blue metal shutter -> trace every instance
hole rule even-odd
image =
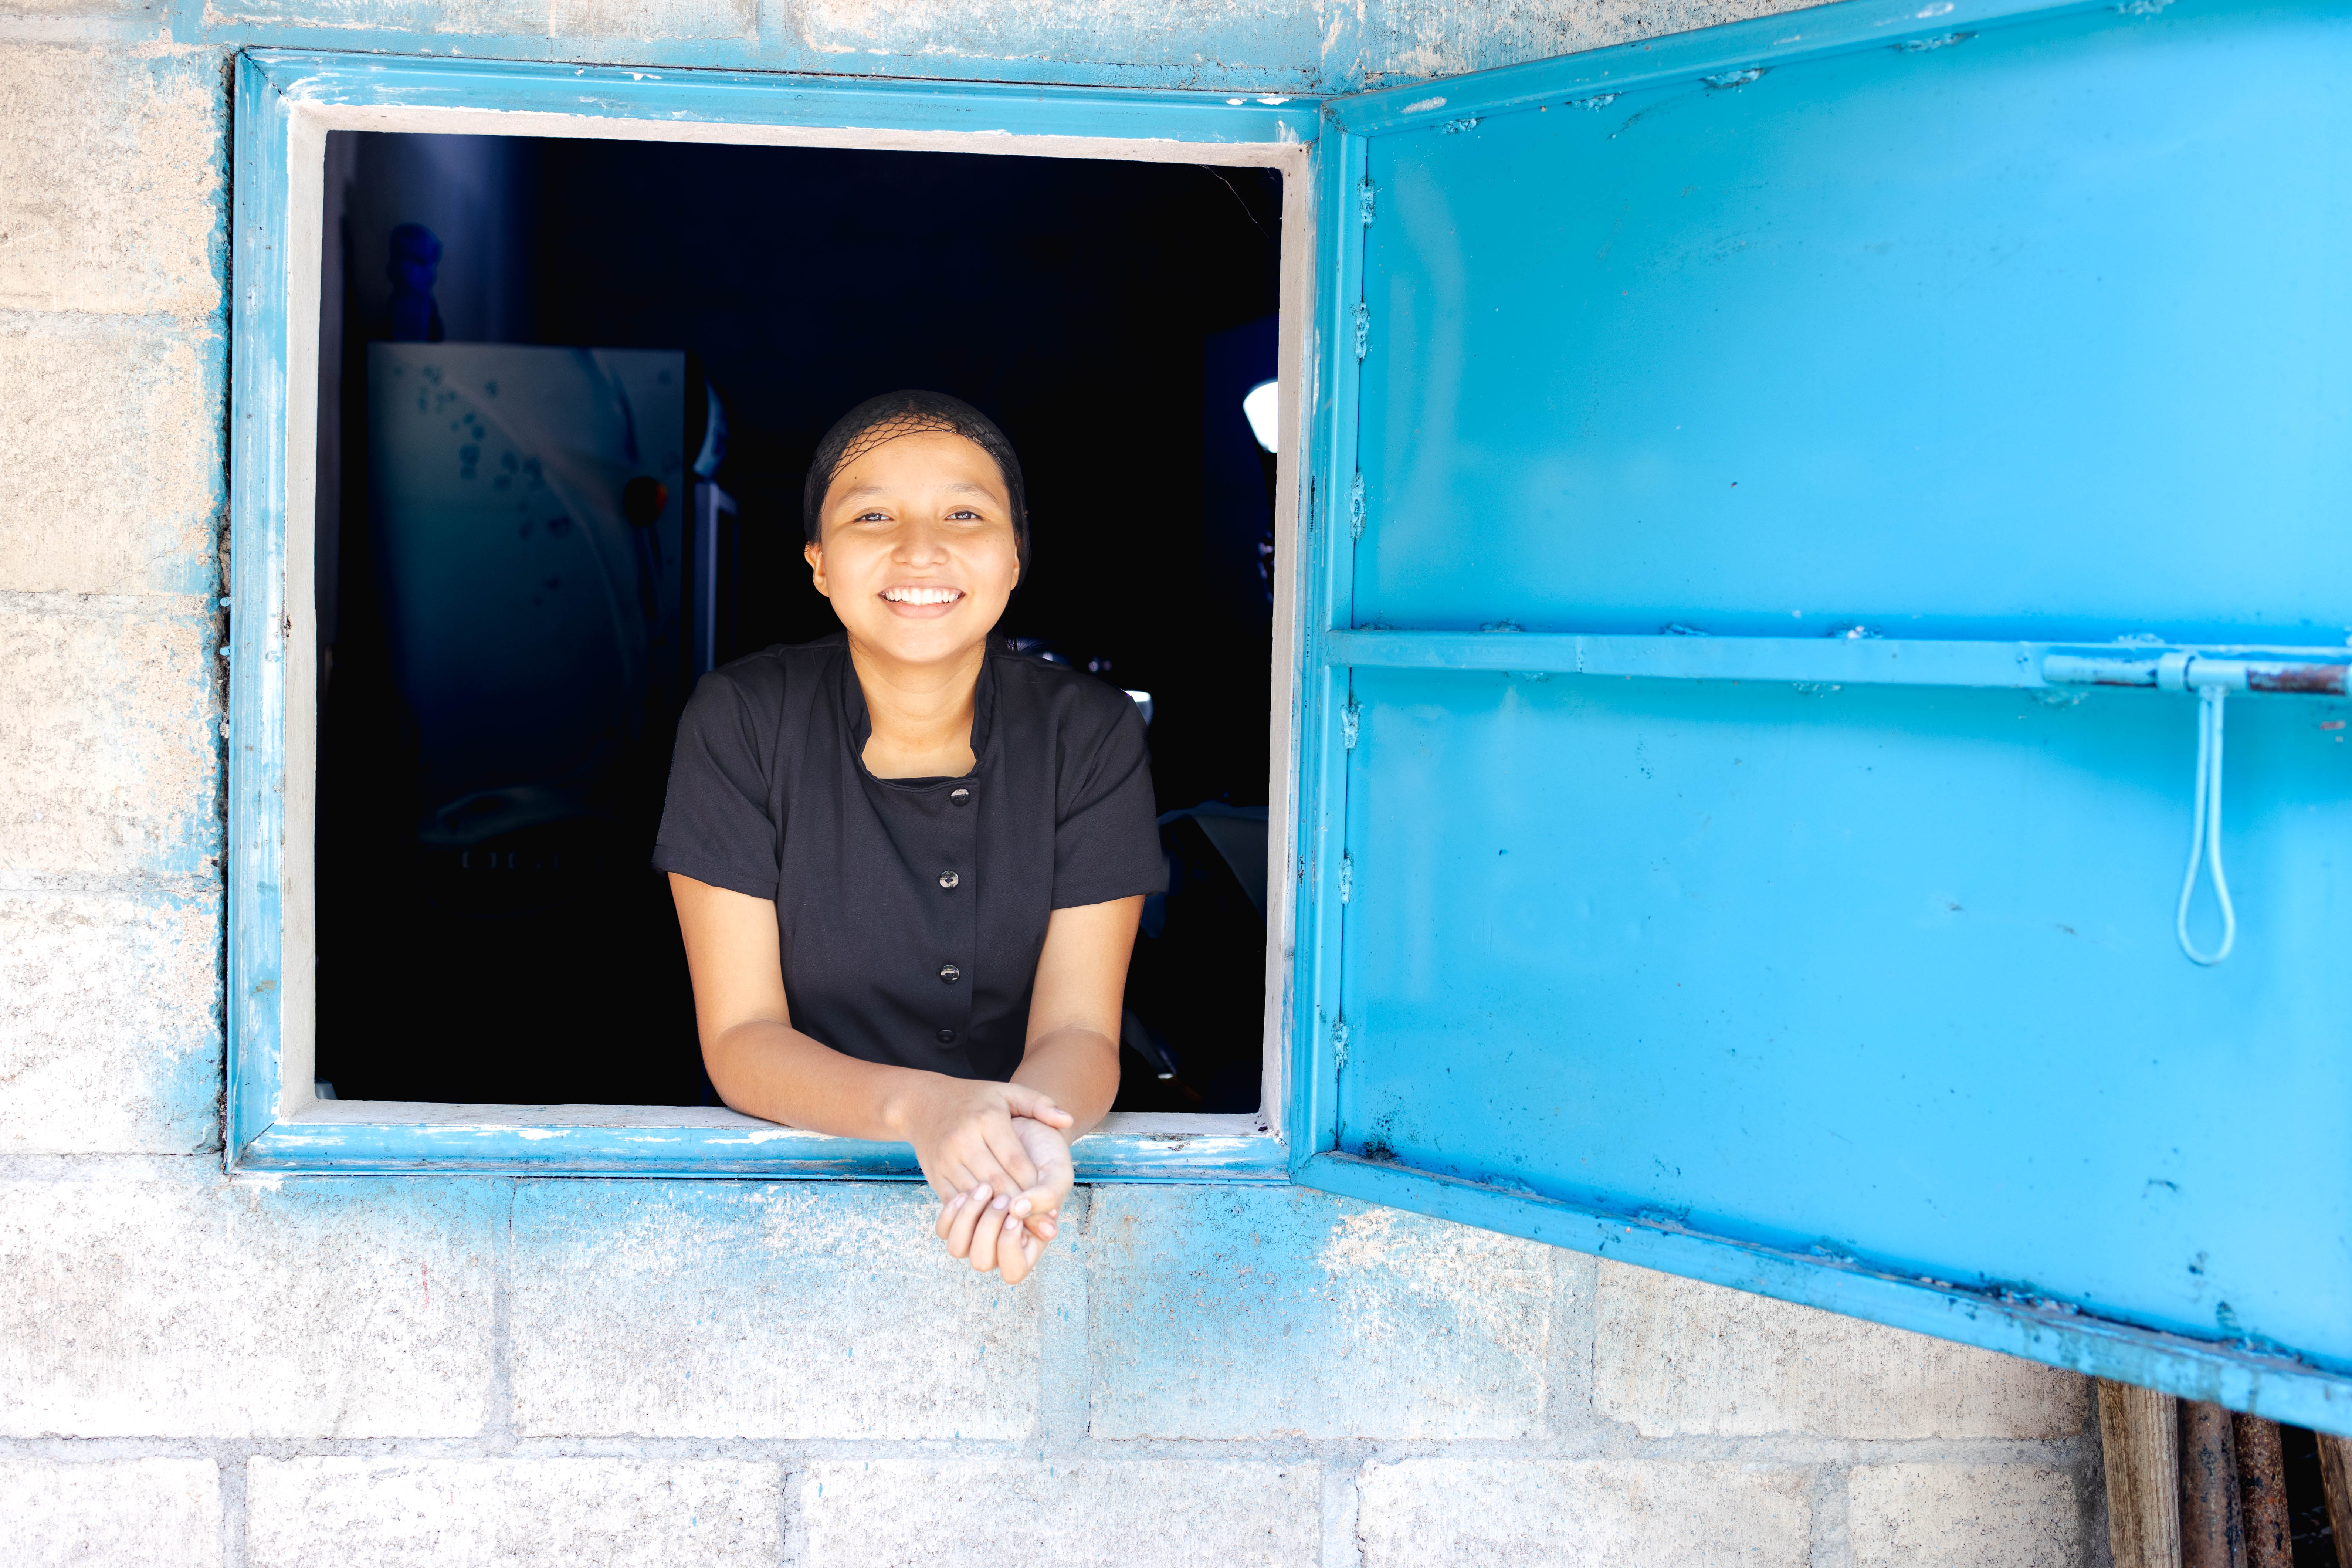
[[[2344,692],[2352,568],[2352,19],[2325,5],[2179,0],[2061,11],[1866,2],[1330,104],[1319,155],[1326,271],[1310,559],[1293,1142],[1299,1181],[2340,1430],[2352,1430],[2352,759]],[[2199,785],[2200,710],[2225,713],[2220,841],[2238,923],[2226,962],[2192,963],[2175,930]],[[2201,868],[2186,944],[2210,958],[2223,927]]]

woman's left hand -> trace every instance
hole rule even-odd
[[[1074,1168],[1067,1141],[1060,1131],[1031,1118],[1014,1117],[1012,1125],[1037,1172],[1036,1184],[1021,1193],[991,1197],[964,1193],[954,1194],[943,1205],[934,1232],[946,1241],[951,1256],[967,1258],[977,1271],[999,1271],[1007,1284],[1017,1283],[1034,1268],[1045,1246],[1057,1235],[1061,1207],[1074,1183]]]

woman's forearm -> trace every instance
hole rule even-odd
[[[1093,1129],[1108,1114],[1118,1089],[1120,1061],[1118,1036],[1122,1015],[1121,997],[1130,953],[1144,900],[1140,895],[1094,904],[1054,910],[1037,966],[1030,1012],[1031,1035],[1013,1082],[1047,1095],[1076,1120],[1065,1135],[1073,1139]]]
[[[729,1107],[757,1117],[813,1131],[877,1141],[908,1141],[910,1106],[940,1075],[853,1058],[780,1022],[754,1019],[726,1029],[705,1047],[705,1063],[714,1087]]]
[[[1072,1140],[1096,1128],[1108,1113],[1118,1092],[1120,1068],[1118,1045],[1096,1029],[1073,1026],[1041,1036],[1029,1043],[1021,1065],[1011,1080],[1046,1094],[1076,1119],[1065,1135]]]

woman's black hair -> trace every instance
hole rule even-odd
[[[836,473],[864,454],[893,439],[910,435],[952,433],[971,441],[995,460],[1007,490],[1022,575],[1025,579],[1029,567],[1030,542],[1024,480],[1018,458],[1001,429],[987,416],[961,400],[943,394],[908,389],[870,398],[849,411],[829,429],[816,448],[804,485],[804,533],[808,542],[822,543],[822,503]]]

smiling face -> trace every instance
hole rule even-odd
[[[854,643],[871,654],[912,666],[952,662],[972,652],[1001,617],[1020,574],[1009,493],[996,462],[981,447],[954,433],[924,433],[898,437],[877,446],[835,473],[820,509],[821,541],[804,547],[817,590],[828,597]]]

